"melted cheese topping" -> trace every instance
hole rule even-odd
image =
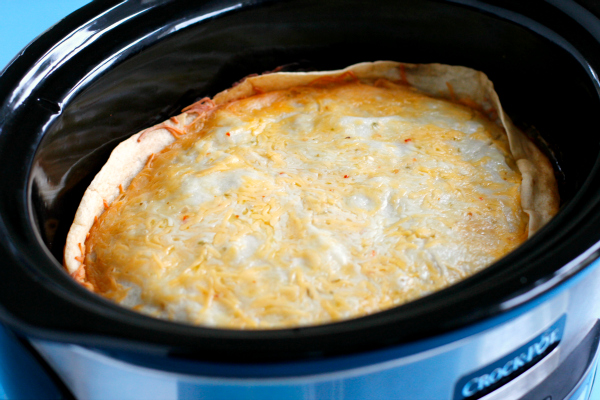
[[[129,187],[94,224],[86,244],[87,277],[97,292],[125,305],[158,317],[197,324],[229,328],[269,328],[315,324],[355,317],[392,307],[440,289],[471,275],[506,254],[527,238],[527,217],[520,205],[521,177],[511,157],[503,130],[470,108],[421,94],[410,88],[380,81],[370,86],[360,82],[302,87],[267,93],[229,103],[214,110],[200,131],[188,133],[151,160]]]

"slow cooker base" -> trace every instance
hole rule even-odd
[[[225,363],[206,363],[174,358],[150,357],[36,340],[33,345],[53,367],[78,399],[133,398],[190,399],[196,398],[219,399],[225,398],[246,399],[329,399],[468,400],[482,399],[487,400],[513,399],[528,400],[583,400],[589,398],[598,360],[598,347],[600,340],[600,292],[590,299],[587,294],[600,284],[600,260],[588,267],[582,276],[550,293],[534,305],[519,308],[507,316],[486,321],[482,324],[452,333],[450,338],[441,337],[411,344],[421,350],[409,356],[389,359],[389,354],[398,350],[393,348],[360,356],[369,358],[368,364],[353,368],[357,355],[310,362],[241,365]],[[516,371],[504,377],[498,375],[502,368]]]

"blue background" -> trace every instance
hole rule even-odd
[[[67,15],[89,2],[89,0],[0,0],[0,71],[25,47],[33,40]]]

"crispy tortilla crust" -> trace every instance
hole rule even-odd
[[[227,103],[257,94],[311,84],[316,80],[339,79],[347,78],[374,81],[381,78],[410,85],[428,94],[461,103],[480,110],[502,125],[507,133],[511,152],[522,175],[521,198],[522,209],[529,215],[529,237],[533,234],[558,212],[559,202],[558,189],[551,164],[541,152],[512,122],[504,112],[492,83],[484,73],[466,67],[437,64],[411,64],[386,61],[355,64],[342,70],[305,73],[275,73],[248,78],[238,85],[216,95],[212,101],[204,99],[185,109],[183,114],[134,135],[117,146],[102,169],[96,176],[84,194],[67,237],[64,255],[64,264],[69,273],[80,282],[85,283],[85,267],[82,263],[85,255],[85,239],[96,218],[102,214],[107,204],[111,204],[120,193],[119,185],[126,189],[132,180],[144,167],[151,157],[173,142],[179,133],[185,134],[190,129],[200,129],[206,115]]]

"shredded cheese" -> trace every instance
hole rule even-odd
[[[471,108],[424,95],[409,87],[381,80],[372,85],[359,82],[350,75],[348,82],[324,82],[288,90],[264,93],[216,107],[205,98],[190,111],[211,106],[211,113],[184,133],[182,125],[170,130],[179,139],[155,156],[95,223],[85,244],[86,279],[98,293],[135,309],[161,318],[223,328],[272,328],[316,324],[361,316],[410,301],[459,281],[485,267],[526,240],[528,219],[520,204],[521,176],[511,156],[502,129]]]

